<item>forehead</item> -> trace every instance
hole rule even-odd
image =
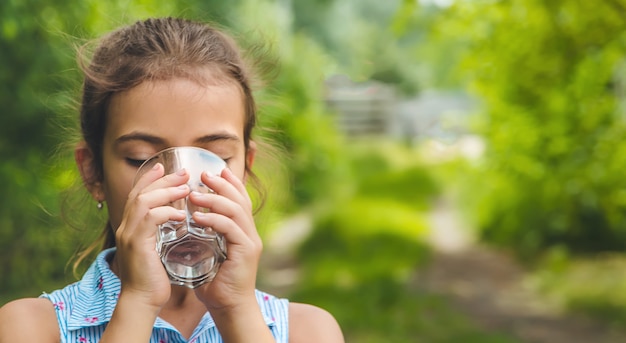
[[[145,82],[127,91],[116,94],[112,97],[107,117],[105,140],[114,140],[118,137],[139,131],[153,135],[162,139],[172,146],[189,145],[196,138],[215,132],[225,132],[238,136],[243,142],[243,132],[245,116],[244,102],[241,90],[235,83],[200,84],[186,79],[173,79],[164,81],[153,81]]]

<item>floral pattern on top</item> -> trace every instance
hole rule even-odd
[[[119,279],[111,270],[107,261],[115,253],[115,248],[110,248],[100,253],[81,280],[62,289],[49,293],[45,293],[40,296],[50,300],[56,311],[60,332],[60,343],[98,343],[118,301],[121,288],[121,283]],[[207,311],[189,339],[185,339],[175,327],[161,318],[156,319],[149,343],[223,343],[215,323]],[[288,300],[276,298],[257,289],[256,293],[257,301],[267,324],[275,338],[277,343],[288,343]]]

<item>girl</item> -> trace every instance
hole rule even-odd
[[[291,303],[255,289],[256,274],[262,247],[252,214],[252,205],[243,183],[250,176],[256,148],[250,136],[256,121],[256,109],[249,82],[250,77],[234,41],[219,31],[204,24],[172,18],[146,20],[113,32],[100,42],[89,65],[83,68],[85,75],[80,115],[82,138],[75,151],[75,158],[85,185],[100,209],[106,203],[109,215],[103,250],[79,282],[36,299],[20,299],[7,304],[0,311],[0,342],[343,342],[341,331],[333,317],[323,310],[310,305]],[[193,289],[171,285],[155,249],[156,227],[169,220],[182,220],[184,215],[166,204],[188,196],[195,205],[211,209],[210,213],[194,213],[196,222],[223,234],[227,244],[228,256],[212,282]],[[186,182],[190,176],[184,170],[164,176],[163,166],[158,164],[132,185],[137,168],[146,158],[163,149],[176,146],[198,146],[218,154],[228,165],[220,177],[201,176],[203,181],[215,194],[190,194]]]

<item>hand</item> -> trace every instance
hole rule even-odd
[[[209,209],[208,213],[195,212],[193,216],[197,223],[203,226],[210,227],[215,231],[223,235],[227,245],[227,257],[212,282],[196,288],[196,295],[205,305],[209,311],[220,311],[256,304],[255,292],[256,275],[262,248],[262,242],[256,228],[252,212],[252,202],[244,185],[229,169],[225,169],[219,177],[202,174],[202,181],[216,193],[203,194],[194,192],[190,194],[191,202],[201,207]]]
[[[157,226],[169,220],[182,220],[186,217],[184,213],[170,206],[169,203],[187,196],[190,190],[186,183],[190,177],[184,169],[176,173],[164,176],[164,167],[159,163],[141,177],[131,191],[128,198],[121,223],[116,232],[116,241],[117,249],[116,253],[117,269],[122,285],[121,296],[130,296],[144,304],[150,306],[157,312],[166,303],[170,296],[171,288],[169,280],[165,270],[155,249],[156,243]]]

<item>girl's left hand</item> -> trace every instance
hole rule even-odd
[[[255,292],[256,276],[262,249],[262,242],[256,228],[252,212],[252,202],[242,181],[226,168],[219,177],[203,174],[200,180],[216,193],[201,194],[193,192],[189,195],[191,202],[198,206],[209,209],[208,213],[197,212],[193,214],[196,223],[206,227],[210,227],[215,231],[223,235],[227,246],[227,258],[223,263],[212,281],[195,289],[196,295],[205,305],[209,311],[216,310],[222,311],[256,304]]]

